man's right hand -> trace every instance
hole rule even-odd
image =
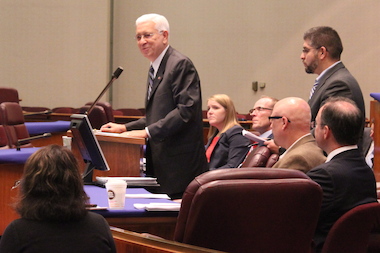
[[[100,128],[100,131],[105,132],[117,133],[121,133],[127,131],[126,126],[123,124],[121,124],[113,123],[110,122],[104,125]]]

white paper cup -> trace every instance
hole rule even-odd
[[[126,192],[127,184],[124,180],[116,179],[109,179],[106,183],[105,185],[107,190],[108,198],[109,209],[124,209],[125,201],[125,196]]]
[[[71,149],[72,137],[66,136],[62,136],[63,146],[69,149],[70,151]]]

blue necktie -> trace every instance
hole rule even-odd
[[[152,89],[154,77],[154,70],[152,66],[151,65],[149,72],[149,78],[148,93],[148,99],[149,101],[150,97]]]
[[[310,92],[309,100],[310,99],[311,99],[312,96],[316,89],[318,85],[318,81],[316,79],[315,82]]]

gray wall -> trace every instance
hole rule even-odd
[[[207,98],[216,93],[225,93],[232,97],[239,112],[245,114],[262,94],[278,97],[297,96],[306,100],[316,75],[307,75],[299,58],[302,48],[304,31],[313,26],[326,25],[334,27],[340,34],[344,47],[342,59],[346,66],[358,80],[362,88],[369,117],[370,92],[380,92],[376,82],[380,79],[379,66],[380,46],[379,41],[380,24],[378,16],[380,9],[380,0],[355,1],[351,0],[322,0],[318,1],[302,0],[274,1],[260,0],[254,1],[238,0],[146,1],[114,0],[112,44],[110,38],[110,1],[100,0],[63,1],[59,0],[0,0],[0,56],[0,69],[1,85],[19,88],[22,105],[52,107],[66,105],[76,107],[95,99],[109,79],[110,71],[119,66],[124,66],[124,72],[113,85],[112,100],[113,108],[132,107],[144,107],[147,74],[149,61],[141,56],[134,40],[134,20],[142,14],[155,12],[167,16],[171,26],[170,44],[192,59],[201,77],[204,109],[206,108]],[[266,82],[266,88],[255,92],[251,88],[252,81]],[[111,44],[114,54],[110,55]]]

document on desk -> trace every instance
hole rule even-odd
[[[166,194],[157,194],[148,193],[144,194],[125,194],[125,197],[128,198],[136,198],[153,199],[170,199],[170,197]]]
[[[251,140],[252,140],[261,144],[266,141],[268,140],[264,138],[258,136],[253,133],[246,130],[242,130],[242,135],[246,137]]]
[[[179,211],[180,209],[181,203],[177,203],[173,202],[174,203],[155,203],[143,204],[135,203],[134,206],[137,209],[144,209],[148,211]]]
[[[113,133],[107,132],[103,132],[99,130],[94,130],[94,134],[96,135],[111,136],[120,136],[120,133]]]
[[[127,186],[156,186],[158,185],[157,180],[156,178],[148,177],[120,177],[114,176],[116,177],[96,177],[97,182],[103,184],[104,184],[110,179],[118,179],[123,180],[127,182]]]

